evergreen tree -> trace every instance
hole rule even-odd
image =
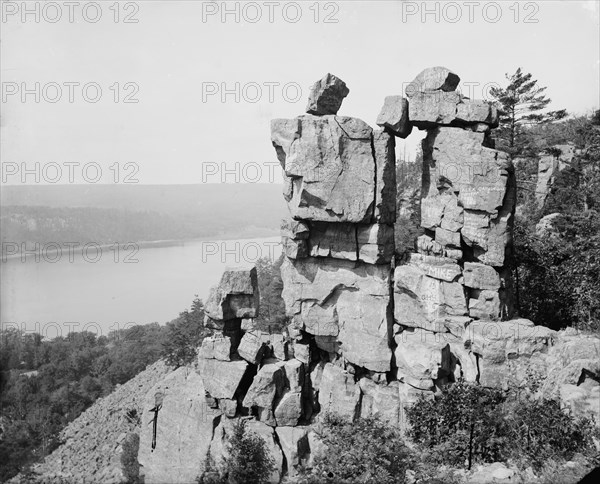
[[[508,151],[512,154],[522,154],[527,147],[526,133],[525,129],[530,126],[558,120],[567,116],[566,110],[562,110],[543,112],[551,102],[550,98],[546,97],[545,90],[548,88],[538,86],[538,81],[532,78],[532,74],[523,72],[519,67],[513,75],[505,74],[509,83],[506,88],[492,88],[490,92],[499,105],[500,126],[496,134],[500,142],[499,147]]]
[[[193,301],[191,311],[187,310],[181,313],[177,319],[167,324],[167,334],[163,343],[163,351],[161,356],[165,358],[167,364],[176,368],[189,364],[197,357],[198,348],[201,344],[204,337],[208,335],[209,331],[203,326],[204,318],[204,307],[202,301],[196,296],[195,300]]]
[[[270,475],[275,469],[275,462],[269,451],[265,442],[260,436],[247,430],[245,420],[240,420],[234,424],[233,430],[233,434],[228,445],[229,454],[226,459],[227,474],[228,478],[227,482],[231,484],[259,484],[268,481]]]

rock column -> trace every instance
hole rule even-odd
[[[442,332],[461,326],[474,319],[493,321],[509,319],[512,315],[512,287],[509,268],[512,251],[512,227],[516,196],[514,169],[508,154],[494,149],[489,131],[498,125],[498,115],[494,104],[465,98],[455,91],[459,77],[444,67],[425,69],[407,88],[409,99],[409,116],[411,124],[428,132],[423,144],[423,179],[421,209],[421,225],[426,233],[417,239],[417,252],[409,255],[408,261],[395,269],[395,320],[402,326]]]
[[[336,115],[342,101],[349,92],[344,82],[329,73],[312,87],[306,114],[292,119],[276,119],[271,122],[271,137],[284,173],[285,183],[284,196],[290,212],[290,219],[282,221],[282,239],[286,259],[282,267],[285,307],[300,340],[312,342],[333,361],[342,356],[346,361],[374,372],[390,371],[392,352],[387,338],[392,325],[390,289],[391,279],[390,264],[394,254],[393,225],[396,213],[394,137],[382,130],[374,130],[360,119]]]

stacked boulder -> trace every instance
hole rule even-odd
[[[512,225],[516,199],[516,185],[513,166],[508,154],[494,149],[489,131],[498,125],[498,115],[494,104],[465,98],[455,91],[460,78],[446,68],[436,67],[422,71],[407,89],[410,123],[428,132],[423,142],[423,181],[421,207],[421,226],[426,232],[417,239],[417,253],[410,254],[407,263],[395,268],[395,320],[402,326],[443,332],[474,319],[492,321],[507,320],[513,315],[511,278],[509,269],[512,243]]]
[[[246,415],[254,408],[260,421],[272,426],[277,425],[276,416],[280,416],[280,425],[293,419],[292,414],[300,416],[301,404],[294,408],[292,403],[300,400],[299,395],[302,384],[301,363],[296,360],[288,362],[289,357],[286,338],[282,335],[270,335],[254,329],[252,319],[258,315],[259,298],[256,267],[230,269],[225,271],[218,286],[212,288],[205,307],[206,326],[222,330],[209,337],[205,338],[199,351],[198,373],[202,376],[209,406],[220,410],[226,416],[232,418],[241,413]]]
[[[389,339],[393,318],[391,291],[391,262],[394,255],[394,225],[396,214],[395,148],[394,135],[385,130],[374,130],[360,119],[336,114],[349,91],[344,82],[329,73],[312,87],[306,114],[292,119],[274,119],[271,124],[271,138],[284,173],[284,196],[290,212],[290,219],[281,221],[282,243],[286,257],[282,266],[283,296],[291,323],[290,329],[295,353],[300,347],[306,355],[304,362],[311,371],[311,387],[315,392],[320,387],[313,409],[333,410],[352,420],[359,414],[360,389],[352,372],[356,367],[385,379],[385,373],[391,371],[393,355]],[[396,132],[407,136],[406,106],[398,111],[385,114]]]
[[[212,288],[205,306],[206,326],[220,331],[203,340],[199,353],[197,371],[201,378],[207,406],[221,416],[215,425],[215,430],[208,452],[215,472],[223,472],[228,440],[233,433],[233,418],[249,418],[248,429],[263,438],[275,459],[276,469],[271,477],[270,482],[280,482],[283,470],[283,455],[278,443],[280,430],[296,426],[304,416],[305,386],[303,362],[293,356],[287,336],[280,334],[268,334],[256,329],[252,318],[258,317],[259,299],[256,267],[227,269],[224,273],[219,284]]]
[[[387,96],[377,120],[380,130],[373,130],[359,119],[336,115],[348,90],[342,80],[329,74],[312,87],[307,115],[271,121],[271,138],[284,172],[284,196],[292,217],[282,222],[282,243],[286,257],[282,266],[283,294],[289,318],[293,347],[308,347],[307,368],[315,411],[331,411],[349,419],[373,415],[404,428],[404,409],[420,395],[432,396],[437,387],[460,377],[473,381],[480,379],[480,348],[470,345],[469,333],[465,331],[471,322],[494,324],[512,316],[509,269],[515,193],[514,173],[508,154],[494,150],[489,131],[498,125],[498,112],[492,103],[467,99],[455,91],[460,78],[444,67],[423,70],[409,86],[405,96]],[[414,127],[429,132],[423,143],[424,154],[421,225],[425,232],[417,241],[416,250],[401,261],[394,260],[394,223],[396,218],[395,137],[406,138]],[[509,338],[508,329],[500,326],[500,338]],[[548,335],[542,334],[540,349],[548,344]],[[493,385],[501,383],[491,375],[487,380]],[[328,105],[327,110],[314,107]]]

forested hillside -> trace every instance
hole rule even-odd
[[[59,435],[61,430],[88,408],[99,398],[109,395],[117,386],[125,383],[158,359],[163,358],[173,367],[189,363],[195,359],[198,346],[210,331],[204,327],[204,310],[202,301],[196,297],[189,310],[182,311],[177,318],[166,324],[155,323],[114,331],[105,336],[89,332],[72,333],[51,340],[43,339],[41,335],[12,329],[1,329],[0,337],[0,482],[21,472],[53,451],[60,443]],[[259,285],[261,293],[261,308],[256,324],[265,331],[279,332],[286,322],[281,294],[280,260],[261,259],[257,263]]]

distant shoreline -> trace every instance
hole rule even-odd
[[[133,241],[122,243],[118,242],[101,244],[96,244],[95,247],[102,250],[113,248],[118,244],[119,250],[126,250],[133,245],[140,249],[164,248],[169,247],[182,246],[188,243],[209,241],[212,242],[236,240],[247,240],[279,237],[279,231],[274,229],[255,234],[250,233],[238,234],[217,234],[213,236],[207,236],[195,238],[175,239],[169,239],[150,241]],[[57,254],[59,251],[68,253],[69,246],[64,244],[72,244],[72,242],[44,242],[46,243],[38,242],[39,245],[50,244],[57,244],[61,246],[58,250],[47,248],[43,250],[45,256]],[[22,258],[22,253],[8,255],[1,254],[0,263],[5,263],[11,260]],[[25,261],[37,255],[29,251],[25,256]],[[73,249],[76,252],[81,251],[82,245],[78,243]],[[87,241],[86,243],[94,243]]]

